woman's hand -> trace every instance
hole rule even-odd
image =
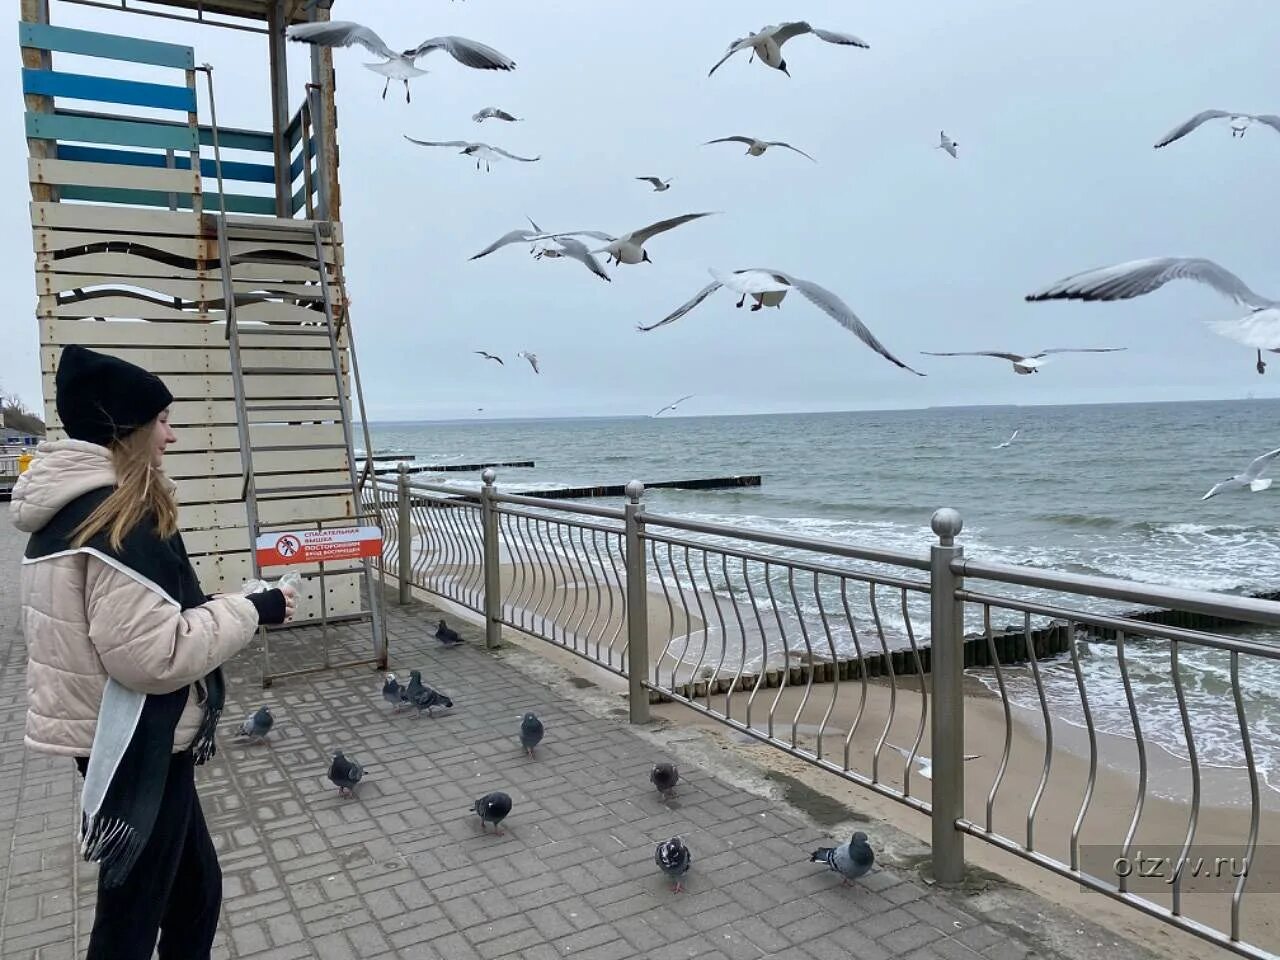
[[[292,620],[296,612],[297,598],[297,591],[291,586],[287,584],[281,584],[279,588],[284,596],[285,604],[285,622]]]

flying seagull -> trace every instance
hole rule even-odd
[[[664,180],[657,177],[649,176],[635,177],[639,181],[645,181],[652,185],[654,192],[663,192],[669,189],[673,178],[668,178]]]
[[[940,131],[940,142],[935,149],[943,149],[954,158],[958,157],[957,151],[958,143],[948,136],[944,131]]]
[[[1221,118],[1228,118],[1233,138],[1242,138],[1249,127],[1255,122],[1265,124],[1280,133],[1280,115],[1257,115],[1216,110],[1207,110],[1197,114],[1167,134],[1154,144],[1154,148],[1158,149],[1184,137],[1208,121]]]
[[[556,247],[543,247],[537,250],[534,254],[535,259],[573,259],[583,264],[597,276],[606,281],[612,281],[598,260],[582,241],[569,236],[555,238]]]
[[[765,141],[751,137],[736,135],[707,141],[704,145],[728,142],[737,142],[747,144],[747,155],[758,157],[764,154],[769,147],[774,146],[782,147],[793,151],[807,158],[816,163],[815,158],[801,150],[785,142],[779,141]]]
[[[472,120],[478,123],[488,119],[497,119],[509,122],[519,122],[521,119],[499,108],[493,107],[486,107],[472,115]]]
[[[1270,488],[1273,482],[1270,478],[1261,478],[1261,474],[1280,453],[1280,447],[1254,459],[1242,473],[1214,485],[1200,500],[1204,501],[1229,490],[1247,488],[1252,492],[1259,492]]]
[[[921,777],[926,780],[932,780],[933,764],[932,758],[916,753],[913,759],[918,766]],[[885,744],[905,758],[912,759],[912,752],[903,747],[892,744]],[[967,755],[962,755],[965,762],[980,759],[981,755]]]
[[[534,162],[540,160],[540,155],[530,158],[519,156],[485,143],[465,141],[452,141],[436,142],[419,140],[405,135],[405,139],[415,144],[428,147],[453,147],[460,148],[461,154],[473,157],[476,161],[476,167],[479,171],[482,162],[487,173],[492,163],[504,158],[524,162]]]
[[[999,449],[1008,448],[1018,436],[1021,430],[1016,429],[1010,437],[1005,441],[994,446],[993,449]]]
[[[498,363],[505,366],[504,362],[501,357],[494,355],[482,350],[477,350],[472,352],[488,360],[496,361]]]
[[[1041,366],[1046,362],[1049,355],[1064,353],[1099,353],[1123,351],[1128,348],[1060,348],[1045,350],[1033,355],[1021,355],[1012,353],[993,351],[949,352],[936,352],[922,351],[922,355],[947,357],[964,356],[987,356],[1007,360],[1012,363],[1014,372],[1020,375],[1028,375],[1038,373]]]
[[[710,270],[714,280],[668,316],[651,325],[638,327],[643,333],[678,320],[721,287],[726,287],[741,295],[736,306],[741,307],[749,295],[757,302],[750,308],[754,311],[766,306],[779,307],[786,294],[794,289],[873,350],[894,364],[919,376],[924,376],[893,355],[871,332],[845,303],[838,296],[815,283],[772,269],[755,268],[735,271],[731,273]]]
[[[726,61],[736,53],[748,49],[752,51],[750,60],[758,57],[765,66],[778,70],[790,76],[786,61],[782,54],[782,46],[791,38],[810,33],[827,42],[831,43],[868,49],[870,45],[853,35],[816,28],[803,20],[767,26],[754,33],[734,41],[723,56],[708,72],[709,77]]]
[[[710,211],[686,214],[660,221],[623,235],[617,236],[595,231],[569,231],[553,234],[546,234],[533,238],[537,240],[551,239],[556,240],[568,236],[585,236],[602,242],[606,245],[590,252],[607,254],[610,262],[633,264],[651,261],[643,245],[654,236],[696,219],[710,215]]]
[[[696,395],[687,395],[663,407],[654,414],[653,417],[657,417],[669,410],[675,410],[679,404],[691,398]]]
[[[1068,299],[1107,301],[1129,299],[1151,293],[1174,279],[1188,279],[1209,285],[1228,298],[1251,309],[1243,318],[1214,321],[1208,325],[1214,332],[1255,349],[1257,373],[1264,374],[1266,365],[1261,358],[1261,351],[1280,352],[1280,302],[1257,294],[1233,273],[1210,260],[1200,258],[1158,257],[1125,262],[1072,275],[1024,298],[1029,301]]]
[[[363,47],[378,57],[383,58],[381,62],[364,64],[366,68],[387,78],[382,96],[385,100],[391,80],[398,79],[404,83],[407,103],[410,99],[409,81],[428,72],[416,66],[416,61],[434,50],[444,50],[463,65],[478,69],[511,71],[516,67],[515,61],[487,45],[459,36],[441,36],[424,41],[416,47],[396,53],[370,28],[351,21],[329,21],[288,26],[286,37],[291,40],[325,47],[349,47],[355,44]]]
[[[519,357],[527,360],[536,374],[540,374],[539,361],[537,356],[531,352],[521,351],[516,354]]]

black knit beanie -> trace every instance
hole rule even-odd
[[[154,420],[173,400],[171,393],[158,377],[127,361],[71,344],[63,349],[56,372],[56,409],[69,438],[106,446]]]

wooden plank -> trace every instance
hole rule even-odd
[[[195,68],[194,50],[190,47],[154,41],[143,40],[128,36],[73,29],[32,22],[19,22],[19,46],[108,59],[184,69]]]
[[[177,427],[200,427],[210,425],[235,425],[238,421],[234,400],[229,398],[178,399],[170,406],[171,422]],[[276,413],[250,413],[250,422],[255,424],[331,422],[336,416],[336,412],[324,413],[309,411],[300,411],[295,415]],[[51,401],[45,403],[45,420],[51,432],[61,430],[61,423]],[[307,405],[315,402],[304,399],[279,398],[271,401],[273,406]]]
[[[169,207],[173,205],[183,209],[193,209],[193,194],[187,193],[170,194],[152,190],[124,189],[105,187],[69,186],[59,190],[63,200],[77,200],[96,203],[119,204],[153,207]],[[275,210],[273,199],[241,194],[227,194],[225,198],[226,210],[244,213],[269,213]],[[202,210],[220,210],[222,206],[222,196],[215,192],[202,193],[200,202]]]
[[[158,153],[59,144],[57,158],[102,163],[111,163],[136,166],[168,168],[170,158]],[[268,165],[226,160],[221,165],[224,180],[273,184],[275,179],[274,167]],[[214,159],[200,159],[201,177],[212,178],[217,177],[217,167]],[[191,170],[191,157],[183,155],[172,158],[174,167],[183,170]]]
[[[218,127],[218,142],[220,150],[236,149],[257,152],[273,153],[274,149],[273,135],[269,132]],[[200,126],[199,131],[200,145],[213,147],[212,129],[208,126]]]
[[[195,91],[185,85],[181,86],[124,80],[114,78],[50,70],[22,69],[23,93],[174,110],[190,113],[197,111]]]
[[[186,478],[177,482],[179,503],[243,502],[242,479],[238,476]],[[278,474],[256,477],[260,504],[272,499],[270,490],[305,485],[320,485],[345,488],[349,486],[349,475],[344,471],[318,471],[300,475]]]
[[[305,375],[285,377],[252,377],[250,403],[279,399],[333,398],[335,391],[334,377]],[[165,378],[165,383],[175,398],[185,400],[234,399],[230,377],[208,377],[176,374]],[[43,374],[45,396],[54,396],[53,374]]]
[[[155,234],[145,235],[135,234],[121,235],[110,232],[91,232],[38,228],[33,230],[33,252],[51,254],[56,252],[62,253],[105,243],[126,244],[192,260],[216,258],[216,244],[208,239],[191,236],[185,237]],[[72,263],[76,258],[68,256],[60,259],[58,263]]]
[[[192,259],[176,264],[157,258],[157,252],[141,244],[130,244],[127,253],[124,249],[107,252],[94,252],[73,256],[38,253],[36,257],[36,270],[40,272],[63,273],[82,276],[93,275],[100,277],[98,284],[112,280],[127,284],[131,278],[210,279],[212,274],[208,268],[213,262]],[[163,251],[158,256],[168,256]]]
[[[201,324],[224,319],[223,312],[219,310],[184,310],[136,297],[120,294],[93,298],[77,303],[58,303],[54,295],[43,295],[39,297],[37,309],[39,317],[91,319],[96,317],[135,320]]]
[[[56,112],[51,114],[29,112],[25,114],[26,136],[33,139],[60,140],[192,151],[198,150],[196,132],[186,125],[166,124],[129,120],[74,116]]]
[[[177,192],[194,190],[198,186],[191,171],[130,167],[121,165],[62,160],[28,158],[29,178],[32,182],[57,185],[70,184],[112,188],[145,189],[151,191]]]
[[[295,478],[296,483],[302,483],[301,474],[306,471],[334,472],[347,469],[347,458],[342,450],[260,452],[254,456],[255,475],[273,473],[288,474]],[[243,475],[241,452],[177,452],[178,448],[165,456],[165,472],[176,480],[195,477],[218,476],[236,477]]]
[[[262,525],[304,524],[313,527],[317,521],[336,521],[353,517],[351,509],[351,494],[344,495],[259,501],[259,520]],[[218,503],[194,503],[181,506],[179,526],[184,530],[235,527],[247,527],[246,505],[240,501]]]
[[[34,202],[30,205],[32,226],[108,231],[114,234],[138,233],[179,235],[185,237],[198,237],[204,234],[200,217],[188,211],[162,211],[140,210],[123,211],[113,207],[45,202]]]
[[[202,348],[190,346],[169,346],[163,343],[164,327],[158,327],[153,341],[156,345],[147,347],[122,347],[114,345],[102,345],[97,349],[135,364],[162,377],[174,374],[207,374],[229,377],[231,370],[230,352],[226,342]],[[256,367],[284,367],[324,374],[332,371],[332,356],[326,344],[325,349],[291,350],[247,350],[243,352],[243,367],[249,369]],[[40,351],[43,372],[55,372],[63,347],[58,345],[42,345]]]
[[[224,294],[221,279],[185,279],[166,277],[117,278],[110,275],[47,272],[37,275],[37,293],[42,296],[82,289],[91,289],[100,287],[143,288],[152,292],[193,302],[205,302],[221,300]],[[318,301],[322,295],[316,285],[279,281],[232,280],[233,291],[238,294],[256,294],[285,297],[309,301]],[[336,304],[340,302],[340,292],[335,286],[331,293],[331,299]]]
[[[226,327],[224,323],[155,322],[117,321],[105,324],[93,321],[43,317],[40,321],[40,344],[52,346],[79,343],[86,346],[121,347],[139,347],[160,344],[170,347],[201,347],[226,348]],[[328,350],[325,338],[282,332],[278,334],[258,335],[242,338],[246,350]],[[340,340],[345,362],[345,338]],[[241,321],[246,328],[251,326]]]

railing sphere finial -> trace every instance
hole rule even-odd
[[[485,485],[493,485],[496,478],[496,473],[494,469],[490,468],[485,468],[482,472],[481,476],[482,480]]]
[[[933,531],[939,538],[942,546],[950,546],[963,528],[963,521],[959,512],[952,508],[943,507],[935,511],[931,519],[931,527]]]
[[[638,502],[641,498],[645,489],[643,483],[638,480],[632,480],[627,483],[625,487],[625,495],[633,502]]]

